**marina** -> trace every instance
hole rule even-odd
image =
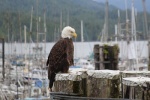
[[[6,2],[0,0],[0,4],[4,4],[5,6],[0,7],[0,100],[150,100],[150,37],[149,39],[150,25],[149,19],[150,17],[150,13],[146,11],[146,4],[149,1],[143,0],[139,3],[144,7],[142,12],[136,10],[135,4],[140,2],[135,0],[128,1],[126,0],[122,0],[122,4],[125,6],[124,10],[108,4],[112,1],[107,0],[103,3],[97,0],[60,0],[62,1],[56,0],[45,0],[41,1],[39,0],[27,1],[25,0],[21,2],[19,0]]]
[[[30,56],[33,57],[32,60],[28,57],[30,57],[29,55],[27,55],[27,59],[26,61],[20,60],[23,58],[16,58],[19,60],[14,60],[17,62],[15,62],[11,60],[5,60],[5,66],[7,66],[5,69],[5,78],[3,82],[2,80],[1,83],[1,91],[7,91],[7,93],[11,93],[10,98],[16,98],[17,95],[20,99],[27,97],[34,97],[39,98],[42,96],[49,98],[51,98],[48,96],[50,96],[48,88],[49,81],[47,77],[48,76],[47,73],[46,66],[44,60],[45,60],[43,56],[42,60],[38,59],[35,59],[35,56]],[[89,55],[87,54],[90,54],[90,50],[88,53],[84,52],[86,56],[81,59],[77,60],[76,58],[75,62],[76,61],[74,66],[70,67],[68,75],[70,75],[74,73],[80,73],[84,72],[89,74],[87,74],[83,75],[85,77],[86,75],[87,79],[91,74],[91,72],[95,73],[91,76],[98,78],[99,77],[105,77],[109,75],[111,72],[111,70],[107,72],[106,70],[106,72],[108,75],[104,74],[103,76],[103,70],[97,71],[99,70],[95,70],[95,65],[93,61],[91,59],[91,65],[93,66],[88,68],[88,66],[87,61],[83,59],[86,59]],[[121,72],[124,73],[131,73],[137,75],[139,74],[141,77],[141,74],[146,73],[148,74],[144,74],[144,76],[149,77],[149,72],[147,68],[146,71],[138,72],[128,72],[128,70],[124,71],[123,72],[120,68],[120,71],[118,70],[117,74],[119,78]],[[95,45],[100,42],[90,42],[88,43],[84,43],[84,46],[87,47],[87,51],[89,48],[89,43],[92,44],[91,46],[93,49],[93,53],[94,51],[94,46]],[[63,91],[63,89],[59,90],[58,91],[57,89],[52,92],[52,96],[54,92],[68,93],[67,91]],[[71,79],[76,77],[78,76],[67,76],[65,80],[67,81],[68,80],[67,77],[71,77],[70,78],[69,80],[73,80]],[[146,45],[147,42],[142,41],[137,43],[141,44],[139,43],[144,44],[145,42],[145,48],[147,48]],[[145,55],[142,56],[142,58],[146,58],[147,54],[141,53]],[[79,44],[79,41],[78,43],[79,45],[77,46],[83,46],[83,43]],[[54,43],[49,43],[46,45],[54,45]],[[56,82],[57,85],[58,84],[63,85],[63,82],[59,83]],[[119,51],[123,51],[124,49],[124,53],[125,53],[125,48]],[[1,79],[3,80],[3,77],[1,72]],[[118,95],[122,94],[121,93],[121,90],[118,91],[120,91]],[[123,65],[121,64],[117,66],[119,67]],[[64,78],[59,78],[59,80],[62,80]],[[15,53],[19,56],[21,54],[17,53],[19,54]],[[76,46],[75,48],[81,48]],[[81,52],[81,50],[80,50],[76,52]],[[91,95],[87,96],[93,97],[92,95],[90,96]],[[58,88],[56,84],[56,86],[55,88]],[[25,98],[28,100],[30,98]],[[93,75],[97,75],[98,76],[93,76]],[[121,55],[127,55],[125,54],[123,54]],[[83,74],[79,74],[80,77],[80,75],[83,76],[81,75]],[[112,43],[109,44],[113,44],[113,41]],[[24,57],[23,54],[22,57]],[[119,55],[120,57],[122,56],[120,55]],[[67,86],[68,88],[69,86],[69,85]],[[65,87],[67,87],[66,86],[62,86]],[[55,95],[57,96],[55,93],[54,97]],[[14,56],[13,54],[12,57]],[[5,56],[8,57],[10,56]],[[105,69],[104,72],[105,74]],[[60,75],[62,74],[57,74]],[[6,93],[4,96],[5,97]],[[96,94],[95,95],[97,98]],[[83,67],[82,65],[83,63]]]

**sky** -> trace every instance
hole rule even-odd
[[[108,0],[109,2],[109,4],[113,5],[121,9],[125,9],[125,0]],[[133,0],[134,2],[134,6],[137,10],[138,11],[143,11],[143,9],[142,0]],[[150,11],[150,0],[145,0],[146,4],[146,9],[149,13]],[[131,4],[132,0],[126,0],[127,2],[127,6],[130,10],[131,7]],[[93,0],[96,1],[105,3],[106,0]]]

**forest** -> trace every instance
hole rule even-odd
[[[61,31],[63,27],[69,25],[74,28],[75,28],[76,32],[78,35],[76,41],[80,41],[81,39],[80,35],[81,27],[81,20],[83,20],[83,24],[84,40],[88,42],[89,41],[100,41],[101,33],[102,30],[104,26],[105,16],[105,5],[104,3],[100,3],[90,0],[0,0],[0,37],[4,37],[6,42],[11,42],[15,41],[20,42],[24,42],[24,26],[28,27],[27,28],[27,42],[30,42],[30,35],[34,42],[36,41],[37,27],[37,22],[39,23],[38,30],[39,34],[40,33],[44,32],[44,14],[46,15],[46,19],[45,19],[47,29],[46,36],[46,41],[48,42],[52,42],[57,41],[57,40],[60,36]],[[115,7],[111,5],[109,5],[108,20],[108,30],[109,38],[114,39],[115,30],[115,26],[118,22],[118,8]],[[138,35],[138,39],[141,40],[146,39],[144,25],[144,16],[143,12],[137,12],[136,17],[136,24],[137,28],[135,28],[139,31]],[[120,13],[120,23],[125,23],[126,21],[126,14],[125,10],[123,10],[119,9]],[[131,9],[128,9],[128,11],[129,21],[131,18]],[[32,27],[32,31],[30,28],[31,16],[32,14]],[[42,34],[39,38],[39,41],[42,41],[43,37]],[[148,12],[147,15],[148,20],[149,22],[150,15]],[[33,6],[33,13],[31,14],[32,8]],[[150,22],[147,23],[150,25]]]

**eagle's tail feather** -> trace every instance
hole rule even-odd
[[[49,84],[49,88],[52,89],[54,81],[55,81],[55,76],[57,75],[53,72],[54,73],[51,73],[50,77],[49,81],[50,80]]]

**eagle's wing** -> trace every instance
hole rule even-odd
[[[67,42],[68,40],[67,45],[67,51],[66,49],[67,53],[67,59],[69,63],[69,66],[74,65],[74,60],[73,62],[74,54],[74,48],[72,39],[68,39]]]
[[[65,40],[62,39],[60,40],[55,44],[51,50],[50,54],[49,54],[47,62],[47,66],[51,67],[55,67],[55,65],[63,58],[61,57],[66,57],[67,59],[67,53],[66,55],[67,50],[66,52],[67,48],[67,44]]]

